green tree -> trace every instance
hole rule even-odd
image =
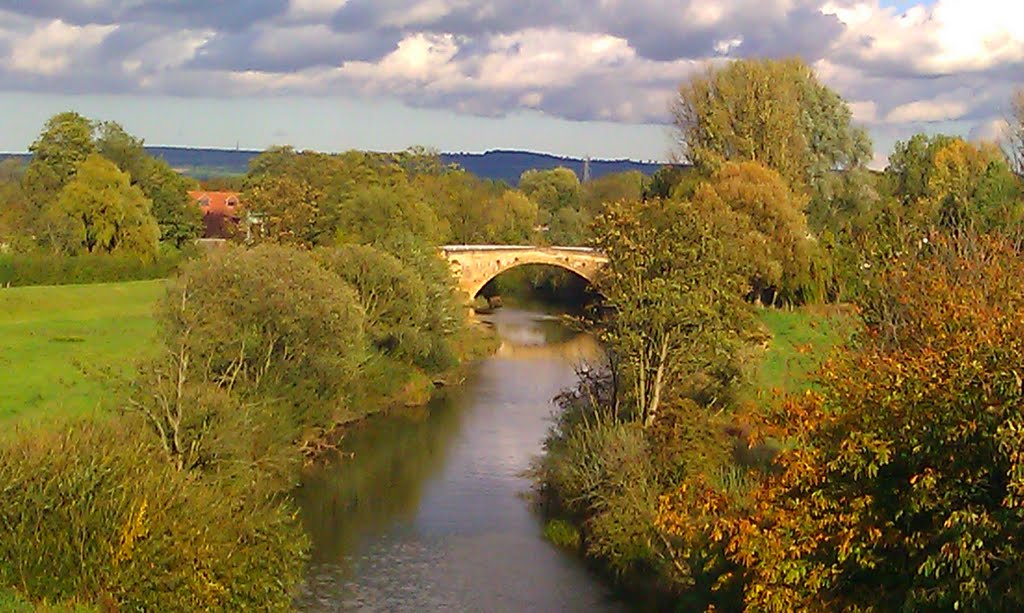
[[[451,348],[447,346],[449,331],[437,325],[428,280],[396,257],[372,246],[348,244],[337,247],[315,250],[314,257],[325,269],[335,273],[357,291],[366,316],[366,333],[377,350],[425,369],[432,370],[439,366],[433,360],[439,353],[451,353]]]
[[[148,156],[144,149],[144,141],[128,133],[120,124],[110,121],[98,123],[95,127],[95,148],[97,152],[118,166],[121,171],[130,175],[136,183],[142,175]]]
[[[338,243],[356,243],[386,245],[411,239],[430,245],[439,245],[446,237],[445,229],[432,208],[416,191],[405,185],[401,187],[387,188],[382,186],[365,188],[345,194],[345,199],[339,206],[336,238]]]
[[[130,175],[133,184],[138,186],[153,203],[152,210],[159,226],[162,240],[179,248],[201,236],[203,227],[202,212],[187,192],[197,187],[196,182],[174,171],[167,162],[149,155],[144,148],[144,141],[129,134],[116,122],[99,123],[96,147],[99,153],[116,164],[121,171]]]
[[[160,320],[173,351],[186,353],[197,372],[195,378],[241,394],[244,399],[262,401],[273,398],[291,408],[291,426],[298,428],[329,425],[330,420],[342,412],[348,391],[367,355],[363,310],[355,291],[334,274],[319,267],[306,251],[278,245],[261,245],[250,250],[232,246],[215,257],[190,262],[176,280],[161,307]]]
[[[1022,216],[1019,179],[1013,174],[1002,151],[992,145],[974,145],[959,138],[941,135],[930,137],[918,134],[905,143],[897,143],[886,174],[894,201],[893,205],[879,211],[878,238],[889,246],[883,253],[900,252],[935,229],[957,232],[971,227],[981,231],[997,230],[1013,233],[1019,232]]]
[[[93,140],[94,126],[90,120],[76,112],[64,112],[54,116],[47,121],[41,134],[29,148],[32,155],[24,180],[26,190],[36,206],[41,208],[61,190],[74,176],[79,165],[96,150]]]
[[[819,82],[811,69],[800,60],[749,60],[735,60],[724,66],[712,68],[682,84],[673,108],[674,121],[681,156],[705,171],[713,171],[724,161],[756,161],[778,172],[797,190],[816,185],[828,172],[859,166],[870,157],[870,144],[864,131],[852,126],[850,110],[841,98]]]
[[[705,210],[721,210],[726,206],[734,213],[745,218],[737,232],[740,243],[734,246],[742,251],[753,269],[752,288],[756,299],[766,298],[774,302],[784,301],[791,302],[801,300],[801,291],[808,284],[811,258],[814,245],[810,238],[803,209],[807,198],[793,192],[778,173],[755,162],[727,163],[722,165],[707,184],[697,189],[694,200],[702,202]]]
[[[745,320],[744,292],[748,276],[734,247],[735,237],[728,237],[715,211],[704,210],[689,202],[650,200],[613,202],[596,218],[594,246],[606,254],[610,262],[595,284],[612,309],[605,338],[622,368],[629,390],[628,401],[645,426],[655,422],[667,390],[694,373],[712,373],[716,379],[729,379],[735,374],[733,358]]]
[[[587,212],[590,218],[599,213],[603,204],[619,200],[639,200],[643,196],[646,180],[644,174],[638,171],[625,171],[627,172],[614,173],[597,178],[581,186],[581,209]]]
[[[152,205],[139,188],[130,184],[129,177],[109,161],[97,154],[91,154],[79,167],[73,179],[64,186],[56,200],[46,209],[45,214],[52,244],[60,252],[71,255],[86,253],[131,253],[147,258],[155,255],[160,231],[151,212]]]
[[[188,192],[198,186],[195,181],[173,170],[165,160],[147,156],[143,164],[137,183],[144,193],[152,202],[152,210],[159,227],[161,240],[180,249],[203,235],[203,213]]]
[[[518,186],[525,195],[535,201],[542,210],[552,215],[559,209],[567,207],[578,210],[580,204],[581,184],[576,174],[571,169],[560,167],[548,170],[539,170],[535,169],[526,171],[521,175]]]
[[[904,207],[910,207],[927,196],[930,178],[935,166],[934,161],[936,153],[957,139],[947,135],[934,135],[916,134],[907,141],[897,141],[885,171],[891,192]]]

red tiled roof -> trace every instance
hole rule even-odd
[[[220,191],[190,191],[189,195],[198,202],[204,213],[216,213],[228,215],[235,215],[239,204],[240,195],[238,192]]]
[[[233,227],[238,221],[238,211],[240,203],[238,192],[220,191],[189,191],[189,195],[197,202],[203,212],[205,228],[204,238],[225,238],[229,236]]]

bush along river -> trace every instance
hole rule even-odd
[[[535,312],[505,309],[483,318],[496,327],[502,342],[496,354],[476,364],[463,383],[425,407],[370,419],[349,431],[339,446],[346,456],[308,474],[297,494],[313,547],[306,585],[297,605],[302,611],[581,611],[592,612],[628,610],[579,558],[556,548],[542,537],[542,524],[527,498],[533,483],[525,473],[539,453],[555,407],[551,398],[575,381],[575,368],[600,356],[599,344],[590,336],[571,331],[554,317]]]

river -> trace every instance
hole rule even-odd
[[[307,476],[298,495],[304,522],[313,541],[312,558],[299,608],[304,611],[466,611],[593,612],[627,610],[576,556],[559,550],[542,538],[541,523],[526,498],[532,483],[524,473],[541,450],[554,407],[550,399],[573,382],[575,366],[600,354],[594,338],[570,331],[555,318],[528,311],[505,309],[484,318],[496,327],[503,344],[496,354],[474,366],[465,382],[424,408],[370,419],[348,434],[340,447],[350,455]]]

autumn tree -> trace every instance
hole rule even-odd
[[[926,200],[931,214],[941,227],[954,230],[973,229],[984,230],[1006,228],[1019,224],[1024,217],[1023,204],[1020,200],[1020,183],[1010,170],[1003,152],[994,144],[975,145],[957,138],[935,153],[932,172],[928,181]]]
[[[753,294],[758,300],[765,298],[773,302],[800,300],[801,288],[807,285],[814,243],[810,240],[803,208],[806,203],[806,197],[793,192],[778,173],[755,162],[728,163],[721,166],[706,185],[697,188],[694,200],[701,201],[705,209],[722,211],[726,207],[743,218],[736,232],[738,243],[732,247],[741,251],[748,260],[754,275],[751,281]]]
[[[320,209],[323,193],[305,182],[286,175],[274,175],[266,174],[256,176],[249,181],[241,197],[245,217],[253,222],[250,235],[255,242],[273,242],[311,246],[323,243],[325,230],[320,222]]]
[[[795,189],[817,185],[829,172],[860,166],[870,157],[870,143],[864,131],[852,125],[852,115],[847,105],[839,96],[819,82],[811,69],[800,60],[735,60],[724,66],[711,68],[682,84],[673,108],[680,157],[711,173],[724,161],[756,161],[776,171]]]
[[[635,407],[638,419],[648,426],[656,420],[668,387],[678,384],[681,376],[710,371],[721,377],[730,377],[733,353],[746,320],[742,300],[748,276],[730,238],[725,235],[716,215],[693,204],[679,201],[649,200],[610,203],[594,221],[594,246],[608,256],[610,262],[596,284],[611,308],[606,340],[622,366],[624,380],[629,380],[628,403]]]
[[[137,186],[131,185],[128,175],[120,171],[115,165],[98,154],[92,154],[80,164],[73,179],[65,185],[54,202],[47,207],[45,216],[54,248],[63,254],[74,255],[84,253],[127,253],[151,258],[156,252],[159,230],[151,211],[152,204]]]
[[[734,558],[748,569],[747,609],[753,611],[814,610],[1019,610],[1024,604],[1020,581],[1024,516],[1024,400],[1019,365],[1024,359],[1024,294],[1020,282],[1024,266],[1015,248],[1000,238],[965,234],[955,238],[937,235],[917,253],[903,256],[885,277],[887,291],[864,309],[869,326],[857,343],[834,358],[822,373],[822,393],[795,400],[776,416],[773,436],[788,442],[777,462],[778,472],[758,488],[753,514],[735,525]]]
[[[31,210],[28,200],[21,185],[21,178],[24,172],[24,167],[19,161],[11,159],[0,162],[0,251],[11,250],[18,250],[31,244],[33,240],[32,234],[33,230]]]

